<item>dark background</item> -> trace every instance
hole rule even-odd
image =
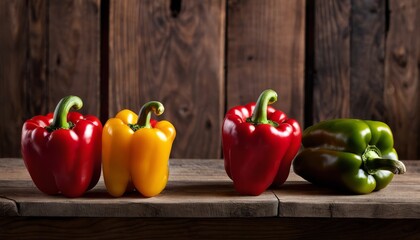
[[[178,130],[171,158],[221,158],[221,126],[226,109],[255,100],[263,89],[272,88],[278,92],[279,100],[274,105],[306,127],[325,119],[347,117],[380,120],[389,124],[394,133],[396,147],[401,159],[420,159],[420,1],[414,0],[229,0],[143,0],[0,0],[0,157],[20,157],[20,135],[23,122],[30,117],[52,111],[60,98],[71,94],[80,96],[84,101],[83,113],[96,114],[103,122],[125,107],[137,112],[141,105],[150,100],[160,100],[165,106],[166,110],[162,117],[172,122]]]

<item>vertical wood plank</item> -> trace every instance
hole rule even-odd
[[[350,116],[354,118],[378,120],[383,121],[384,107],[383,99],[384,85],[384,70],[385,48],[385,15],[386,17],[385,1],[368,0],[364,1],[352,0],[351,17],[351,44],[350,97]]]
[[[275,90],[279,94],[278,102],[274,106],[284,111],[288,116],[296,119],[303,125],[304,85],[304,60],[305,26],[305,1],[299,0],[278,1],[274,0],[254,1],[245,0],[241,1],[230,0],[228,5],[227,50],[227,108],[251,102],[255,102],[262,91],[268,88]]]
[[[1,108],[0,121],[0,134],[1,138],[0,145],[0,157],[13,157],[20,153],[20,137],[23,120],[23,105],[22,90],[26,75],[27,36],[28,32],[27,13],[27,4],[25,0],[18,0],[16,1],[0,1],[0,52],[1,56],[0,61],[0,104]]]
[[[413,131],[417,133],[417,141],[415,138],[414,141],[418,144],[415,147],[415,143],[411,148],[417,149],[417,154],[413,153],[412,155],[408,154],[406,155],[408,156],[401,156],[406,158],[407,159],[411,156],[413,160],[414,159],[420,160],[420,73],[418,72],[417,79],[417,91],[416,89],[417,101],[414,96],[414,99],[415,103],[413,107],[413,111],[417,111],[415,112],[418,114],[415,117],[414,121],[417,121],[417,130],[413,129],[415,130]],[[418,71],[420,71],[420,37],[416,37],[417,42],[416,44],[418,48],[417,49],[417,71]],[[420,3],[417,3],[416,10],[417,8],[417,22],[416,27],[420,26],[420,17],[419,13],[420,7]],[[415,110],[415,109],[417,105],[417,110]],[[417,33],[418,35],[418,31],[416,31]]]
[[[65,96],[70,95],[76,95],[82,98],[84,105],[81,112],[92,114],[99,116],[100,98],[99,72],[100,18],[100,0],[49,0],[49,54],[48,58],[49,90],[49,109],[53,110],[60,99]]]
[[[419,159],[420,155],[419,134],[420,136],[420,76],[419,72],[420,60],[420,5],[418,1],[414,0],[390,0],[390,26],[387,39],[386,48],[385,77],[385,95],[384,97],[386,110],[385,115],[387,121],[394,132],[395,146],[399,154],[399,157],[403,159]]]
[[[145,1],[128,0],[123,1],[110,1],[109,46],[109,117],[113,117],[117,112],[124,108],[128,108],[136,112],[140,109],[141,105],[140,86],[140,58],[139,54],[146,54],[140,51],[141,42],[140,33],[141,24],[140,17],[141,11],[147,6],[140,6]],[[165,20],[160,17],[159,21],[163,22]],[[143,67],[144,71],[148,71]]]
[[[47,32],[48,26],[47,20],[48,8],[48,0],[30,0],[28,3],[28,55],[26,60],[27,62],[27,72],[23,89],[24,93],[22,96],[25,100],[23,107],[24,109],[24,118],[25,120],[37,115],[44,114],[50,111],[53,111],[48,108],[48,77],[47,73],[48,65],[48,36]]]
[[[211,1],[197,1],[193,0],[173,1],[159,0],[161,1],[110,1],[110,76],[109,80],[110,114],[112,116],[122,109],[127,108],[137,112],[144,103],[151,100],[161,101],[165,106],[166,110],[162,117],[172,122],[179,133],[175,140],[171,156],[175,158],[209,158],[220,157],[220,123],[222,118],[224,98],[223,93],[223,63],[225,11],[225,0]]]
[[[330,118],[345,117],[349,117],[350,107],[350,26],[350,15],[351,7],[350,0],[342,0],[340,1],[315,1],[315,70],[316,72],[313,84],[313,115],[314,123]]]

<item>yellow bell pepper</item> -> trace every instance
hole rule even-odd
[[[136,189],[145,197],[152,197],[158,195],[166,186],[169,175],[169,158],[173,141],[176,135],[175,127],[169,122],[164,120],[157,122],[154,120],[150,121],[152,111],[157,115],[161,115],[165,109],[160,102],[152,101],[147,103],[142,107],[138,116],[133,112],[126,109],[119,112],[115,117],[108,120],[103,128],[102,143],[102,152],[103,174],[104,179],[107,190],[112,196],[118,197],[122,196],[125,192]]]

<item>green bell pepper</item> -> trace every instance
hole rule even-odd
[[[293,162],[293,168],[295,173],[314,184],[325,186],[357,194],[365,194],[385,188],[392,181],[394,174],[403,174],[406,170],[405,165],[399,160],[397,153],[393,146],[394,142],[392,133],[388,125],[382,122],[376,121],[352,119],[335,119],[321,122],[306,129],[303,133],[302,143],[304,148],[297,156]]]

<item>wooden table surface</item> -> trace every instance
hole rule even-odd
[[[361,221],[373,220],[388,223],[387,220],[403,220],[401,227],[408,228],[410,221],[418,225],[420,218],[420,161],[404,161],[407,167],[407,173],[403,175],[397,175],[388,187],[380,191],[365,195],[347,195],[315,186],[307,182],[292,172],[285,184],[281,188],[268,190],[259,196],[241,196],[234,191],[232,182],[225,173],[222,159],[170,159],[170,177],[166,189],[158,196],[151,198],[145,198],[134,192],[119,198],[112,197],[107,193],[102,178],[97,186],[82,197],[70,199],[60,196],[48,196],[38,191],[32,182],[21,158],[2,158],[0,162],[0,236],[5,223],[9,224],[35,218],[41,221],[48,221],[55,217],[68,217],[67,219],[110,219],[120,218],[129,221],[133,219],[141,219],[145,221],[169,221],[182,219],[198,223],[204,219],[208,221],[228,222],[234,219],[246,225],[255,226],[250,219],[268,221],[265,226],[279,222],[290,221],[310,226],[311,219],[330,224],[330,219],[341,220],[343,226],[348,224],[345,219]],[[417,227],[411,230],[418,234]],[[340,222],[334,221],[334,225]]]

